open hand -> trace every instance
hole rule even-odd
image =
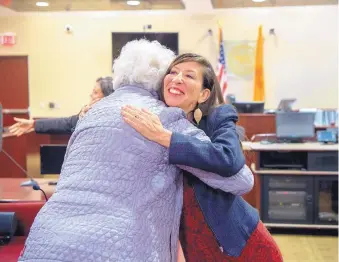
[[[29,133],[33,131],[34,131],[34,120],[29,119],[15,118],[13,119],[17,122],[8,128],[10,129],[8,129],[10,133],[18,137],[22,135],[23,134]]]
[[[99,101],[100,99],[101,101],[101,98],[97,98],[93,100],[90,102],[91,103],[87,105],[82,108],[79,114],[79,118],[81,119],[92,107],[92,105]]]

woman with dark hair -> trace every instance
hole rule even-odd
[[[9,127],[9,132],[17,136],[35,131],[36,133],[49,134],[71,134],[74,130],[79,118],[83,117],[86,112],[91,108],[91,106],[103,98],[109,95],[114,92],[113,88],[112,77],[101,77],[96,80],[96,83],[90,95],[90,103],[82,108],[78,114],[68,117],[63,118],[43,119],[34,120],[30,119],[14,118],[17,123]]]
[[[184,54],[177,57],[171,64],[166,73],[160,93],[161,98],[168,106],[181,108],[189,120],[194,123],[210,137],[211,142],[200,141],[193,137],[169,131],[164,128],[158,117],[146,110],[142,110],[129,106],[122,110],[125,121],[141,134],[150,140],[169,148],[169,163],[189,166],[216,173],[223,177],[231,177],[238,173],[245,164],[245,160],[236,131],[237,114],[233,106],[224,104],[221,90],[212,66],[205,58],[195,54]],[[185,171],[184,182],[184,199],[180,233],[180,240],[184,253],[186,261],[191,262],[206,261],[210,262],[231,261],[253,261],[268,262],[283,261],[280,251],[274,240],[261,221],[256,210],[239,196],[217,190],[205,184]]]

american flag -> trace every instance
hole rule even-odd
[[[224,43],[222,35],[222,30],[220,26],[219,29],[219,56],[217,68],[217,77],[220,84],[221,90],[224,98],[226,94],[227,84],[227,70],[226,65],[227,67],[225,52]]]

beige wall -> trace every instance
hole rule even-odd
[[[258,24],[263,24],[265,37],[266,108],[275,108],[281,98],[297,97],[297,107],[337,107],[338,89],[338,53],[337,6],[318,6],[312,7],[268,8],[252,9],[234,9],[219,11],[209,15],[189,15],[182,12],[171,14],[167,12],[149,13],[136,13],[132,16],[126,13],[68,14],[29,14],[18,16],[0,17],[0,33],[13,32],[17,34],[18,45],[11,47],[0,47],[0,55],[29,55],[29,78],[30,106],[33,117],[62,116],[77,113],[83,104],[88,102],[89,94],[97,76],[111,75],[111,32],[142,31],[143,24],[152,24],[154,32],[179,32],[179,48],[181,53],[188,51],[197,52],[207,57],[215,64],[217,56],[217,21],[220,20],[224,27],[224,40],[256,40]],[[238,100],[251,100],[253,92],[252,81],[229,79],[229,92],[236,94]],[[67,24],[71,24],[74,30],[74,34],[66,34],[63,27]],[[56,102],[60,108],[53,110],[48,109],[46,105],[51,101]],[[269,28],[276,28],[276,37],[267,35]],[[211,37],[207,36],[208,29],[212,29],[215,34]]]

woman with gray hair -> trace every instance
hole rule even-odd
[[[164,126],[169,130],[193,136],[203,141],[209,141],[208,137],[189,122],[181,109],[167,106],[158,99],[157,91],[168,66],[174,57],[174,53],[157,43],[144,40],[129,42],[123,49],[119,57],[113,64],[115,93],[98,102],[79,122],[69,142],[56,191],[41,210],[35,219],[19,261],[122,261],[146,261],[173,262],[177,261],[177,250],[180,216],[182,207],[183,189],[182,173],[178,166],[168,164],[169,150],[145,138],[123,121],[120,111],[123,106],[128,105],[145,108],[159,116]],[[226,191],[230,190],[227,179],[212,173],[184,166],[180,166],[214,188]]]
[[[19,137],[20,136],[34,131],[39,134],[71,134],[74,130],[79,118],[83,117],[86,112],[91,108],[91,106],[103,98],[113,93],[113,81],[112,77],[100,77],[96,79],[96,83],[90,95],[90,103],[82,108],[78,114],[68,117],[59,118],[41,119],[35,120],[31,119],[15,118],[13,119],[17,122],[8,128],[10,133]]]

